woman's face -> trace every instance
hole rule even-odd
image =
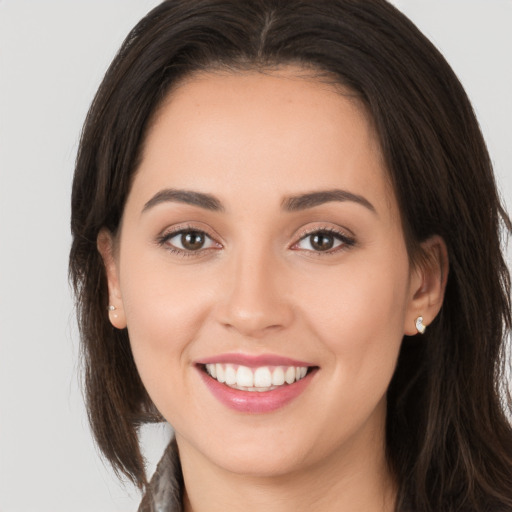
[[[111,261],[104,241],[99,244],[107,264],[111,301],[117,309],[113,323],[120,328],[127,326],[137,368],[153,402],[175,429],[181,452],[234,472],[267,475],[284,474],[344,455],[345,462],[384,451],[385,397],[404,333],[413,334],[421,276],[410,268],[397,205],[371,121],[359,101],[290,67],[277,72],[215,73],[197,75],[174,90],[156,116],[146,139],[142,160],[126,204],[118,240]]]

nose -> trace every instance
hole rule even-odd
[[[262,252],[241,254],[230,262],[220,299],[218,303],[218,319],[225,328],[236,331],[246,337],[258,339],[262,338],[271,332],[277,332],[289,326],[293,319],[293,309],[290,299],[291,291],[287,273],[276,257]]]

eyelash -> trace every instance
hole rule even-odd
[[[191,257],[204,255],[205,251],[216,250],[223,247],[221,244],[215,241],[213,237],[203,230],[191,226],[187,227],[181,227],[173,231],[165,233],[157,238],[158,245],[164,247],[171,253],[184,257]],[[331,236],[341,242],[338,246],[324,251],[304,250],[318,256],[331,255],[350,248],[356,244],[355,239],[347,235],[343,232],[329,227],[319,228],[315,228],[301,233],[299,240],[292,245],[290,249],[298,250],[302,250],[297,247],[301,242],[314,235],[324,235]],[[188,233],[201,234],[219,247],[213,247],[201,248],[196,251],[183,249],[174,246],[168,243],[173,238]]]
[[[171,253],[183,257],[192,257],[202,255],[204,255],[205,251],[215,250],[216,248],[202,248],[196,251],[183,249],[174,246],[168,243],[170,240],[178,236],[189,233],[195,233],[203,236],[219,246],[218,248],[222,247],[218,242],[215,242],[214,238],[205,231],[191,226],[185,226],[163,234],[157,238],[158,245],[163,247]]]
[[[338,230],[331,227],[324,227],[322,228],[316,227],[306,231],[301,234],[299,240],[293,244],[292,248],[297,246],[301,242],[314,235],[324,235],[331,236],[341,242],[341,244],[331,249],[323,251],[319,251],[307,250],[316,256],[326,256],[335,254],[353,247],[356,243],[355,239],[349,236],[341,230]]]

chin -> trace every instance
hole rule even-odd
[[[308,440],[308,436],[301,435],[296,430],[291,437],[286,431],[274,432],[268,430],[264,432],[260,430],[249,435],[236,437],[224,431],[224,435],[212,436],[211,430],[207,436],[198,436],[199,442],[194,442],[191,438],[185,439],[178,434],[176,435],[180,451],[192,449],[198,457],[209,460],[211,464],[225,471],[242,476],[265,478],[283,477],[303,470],[322,458],[322,450],[308,450],[307,446],[314,446]]]
[[[285,450],[278,453],[269,453],[266,449],[263,454],[260,446],[259,454],[255,454],[246,452],[240,453],[231,452],[228,457],[224,456],[217,461],[217,465],[226,471],[243,476],[259,478],[272,478],[283,477],[297,472],[304,468],[306,462],[302,454],[292,453],[287,453]]]

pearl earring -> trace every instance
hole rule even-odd
[[[423,318],[424,317],[420,316],[416,319],[416,327],[417,331],[421,334],[424,334],[426,330],[426,326],[423,323]]]
[[[115,311],[116,309],[116,307],[112,305],[109,305],[108,308],[109,311]]]

